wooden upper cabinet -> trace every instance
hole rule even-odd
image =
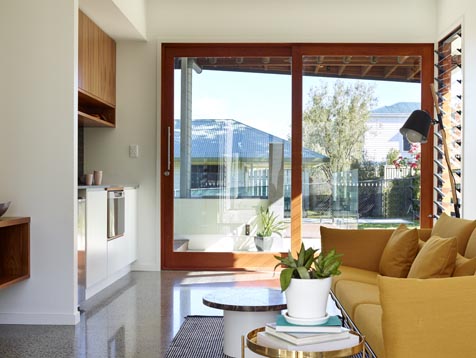
[[[115,82],[116,72],[116,45],[114,40],[105,33],[90,19],[85,14],[79,11],[79,40],[78,44],[79,48],[78,72],[78,84],[80,89],[87,93],[97,97],[112,105],[115,105],[116,95],[115,96],[116,88]]]
[[[78,96],[79,126],[86,126],[115,127],[116,82],[116,43],[90,19],[82,12],[79,10],[78,43]]]

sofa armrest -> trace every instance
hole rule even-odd
[[[379,264],[382,253],[388,241],[394,230],[382,229],[356,230],[327,228],[321,225],[321,244],[324,252],[334,249],[339,253],[343,254],[342,261],[343,265],[372,271],[379,272]]]
[[[416,357],[421,358],[456,357],[473,357],[476,351],[476,341],[473,337],[476,319],[476,276],[430,279],[402,279],[379,276],[378,281],[382,311],[382,329],[386,358]]]

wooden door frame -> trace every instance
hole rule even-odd
[[[161,217],[161,268],[180,270],[233,270],[274,267],[276,260],[273,253],[221,252],[174,252],[173,247],[174,224],[173,203],[173,165],[168,167],[169,159],[173,164],[173,158],[168,157],[173,154],[174,103],[174,58],[183,57],[292,57],[292,136],[302,138],[302,56],[335,55],[358,56],[421,56],[421,108],[433,114],[433,102],[429,86],[433,81],[434,44],[375,44],[371,43],[309,44],[269,44],[247,43],[233,44],[163,43],[162,48],[161,117],[160,213]],[[294,252],[301,245],[302,191],[302,175],[301,171],[302,159],[302,140],[292,140],[293,165],[291,171],[292,182],[291,189],[291,248]],[[421,181],[421,201],[420,227],[431,227],[433,222],[433,137],[430,133],[428,143],[422,146]],[[167,171],[171,173],[167,176],[163,174]]]

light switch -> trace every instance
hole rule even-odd
[[[138,158],[139,156],[139,145],[137,144],[131,144],[133,145],[129,145],[129,157],[132,158]]]

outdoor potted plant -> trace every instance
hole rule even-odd
[[[254,240],[255,241],[255,245],[258,251],[269,251],[273,243],[273,239],[272,234],[276,234],[282,237],[282,232],[286,227],[285,223],[281,220],[279,220],[277,215],[272,212],[267,208],[260,207],[258,215],[258,230]]]
[[[290,250],[287,257],[274,256],[280,262],[274,267],[275,271],[278,266],[285,266],[280,275],[280,280],[281,290],[285,292],[288,311],[285,317],[289,322],[289,318],[295,319],[298,325],[301,320],[303,324],[319,324],[317,322],[325,322],[327,317],[326,308],[331,285],[332,277],[340,274],[339,268],[342,262],[341,258],[343,254],[337,254],[334,249],[326,253],[315,254],[320,251],[311,247],[306,249],[302,243],[301,247],[297,254],[297,258],[293,257]]]

